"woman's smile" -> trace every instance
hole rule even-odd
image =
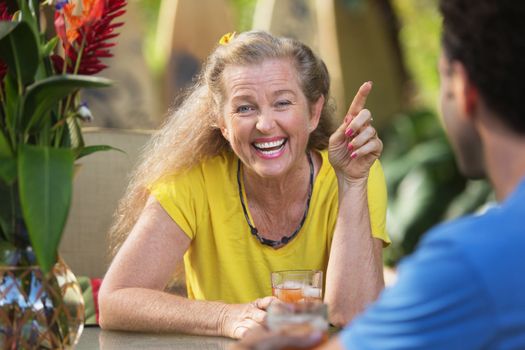
[[[271,139],[260,139],[252,143],[252,145],[258,155],[263,158],[268,159],[272,158],[276,158],[280,156],[284,153],[287,140],[287,138],[273,138]]]

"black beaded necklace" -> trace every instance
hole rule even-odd
[[[282,237],[280,240],[275,240],[267,239],[259,235],[258,231],[255,226],[251,223],[246,206],[244,202],[241,181],[241,163],[240,158],[238,161],[237,178],[239,195],[244,215],[251,232],[260,243],[276,248],[286,244],[290,241],[295,237],[302,227],[306,219],[308,212],[313,189],[314,166],[310,152],[307,152],[307,156],[310,168],[309,185],[308,195],[307,199],[306,206],[304,213],[299,225],[291,235]]]

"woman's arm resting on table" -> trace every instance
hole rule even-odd
[[[105,277],[99,294],[100,324],[102,328],[151,332],[180,332],[197,334],[226,336],[236,338],[242,337],[247,330],[261,323],[266,315],[265,310],[273,298],[259,299],[250,304],[227,304],[219,302],[201,301],[192,300],[165,292],[164,288],[170,279],[175,268],[181,261],[191,241],[154,198],[150,197],[137,223],[114,259]]]
[[[331,248],[327,272],[325,300],[329,306],[331,323],[338,326],[343,326],[375,299],[384,286],[382,267],[382,241],[372,236],[367,191],[368,177],[370,169],[381,153],[383,145],[370,123],[372,118],[370,112],[363,108],[372,86],[369,82],[361,86],[351,105],[343,123],[330,138],[329,153],[330,161],[336,172],[338,181],[339,201],[339,211]]]

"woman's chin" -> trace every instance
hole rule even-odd
[[[276,161],[268,165],[268,162],[262,163],[257,164],[254,169],[257,175],[262,178],[278,178],[286,173],[287,165],[283,162],[278,162]]]

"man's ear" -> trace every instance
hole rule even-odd
[[[311,132],[316,129],[318,125],[320,120],[321,114],[325,101],[325,99],[323,95],[321,95],[318,99],[313,105],[311,109],[310,123],[309,127],[309,131]]]
[[[456,61],[451,64],[452,65],[453,79],[453,93],[458,102],[458,105],[463,113],[467,118],[471,118],[475,112],[479,103],[479,94],[477,88],[470,79],[467,71],[461,62]]]

